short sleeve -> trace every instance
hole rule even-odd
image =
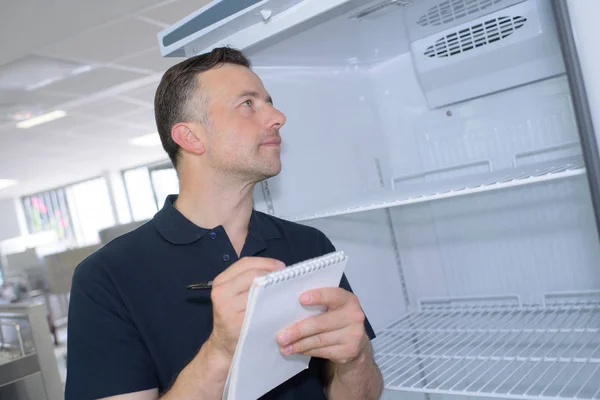
[[[326,236],[327,235],[322,234],[323,238],[323,244],[324,250],[323,254],[325,254],[336,251],[335,247],[332,243]],[[376,336],[374,331],[365,312],[365,319],[364,323],[365,327],[365,331],[370,340],[373,340]],[[348,291],[354,293],[347,278],[345,274],[342,277],[340,284],[340,287]]]
[[[80,264],[75,271],[72,281],[68,318],[67,371],[67,379],[65,393],[65,400],[88,400],[141,391],[158,387],[158,378],[149,354],[139,334],[107,272],[96,253]]]

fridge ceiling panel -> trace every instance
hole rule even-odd
[[[411,41],[411,50],[417,75],[430,107],[437,108],[558,75],[564,73],[564,66],[554,24],[550,2],[543,0],[529,0],[496,12],[450,28],[415,41]]]

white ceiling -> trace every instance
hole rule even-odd
[[[38,111],[66,110],[67,117],[28,129],[18,129],[7,113],[0,115],[0,179],[13,179],[19,181],[17,185],[0,191],[0,198],[17,196],[58,186],[98,175],[107,170],[116,170],[165,159],[166,155],[160,147],[146,148],[129,145],[129,139],[156,131],[152,106],[154,91],[163,72],[181,59],[162,59],[157,46],[157,32],[205,5],[210,0],[63,0],[59,1],[37,0],[2,1],[0,16],[0,78],[4,67],[34,57],[42,56],[92,67],[90,71],[81,73],[34,90],[14,92],[0,86],[0,111]]]

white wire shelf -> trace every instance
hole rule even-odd
[[[0,349],[0,365],[13,361],[20,358],[21,357],[23,357],[23,355],[20,351],[16,350],[6,350],[2,349],[1,351]]]
[[[554,400],[559,399],[600,399],[600,297],[596,297],[565,300],[548,296],[542,305],[522,305],[518,303],[466,304],[435,303],[424,305],[419,313],[412,313],[381,331],[373,342],[376,359],[384,377],[385,387],[390,390],[514,399]]]
[[[573,158],[562,162],[542,163],[512,168],[508,170],[478,174],[467,177],[420,183],[406,184],[394,190],[382,191],[335,207],[301,215],[283,216],[284,219],[296,222],[343,215],[380,209],[407,205],[509,188],[567,178],[585,174],[584,162],[579,158]]]

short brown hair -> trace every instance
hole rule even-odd
[[[165,72],[157,89],[154,100],[155,119],[162,145],[175,167],[177,167],[179,147],[171,137],[171,130],[174,125],[180,122],[195,121],[204,121],[207,117],[206,110],[201,110],[200,115],[192,109],[192,104],[196,91],[199,86],[197,78],[198,74],[220,66],[226,63],[244,66],[250,68],[251,64],[241,51],[227,47],[216,48],[210,52],[191,57],[171,67]]]

